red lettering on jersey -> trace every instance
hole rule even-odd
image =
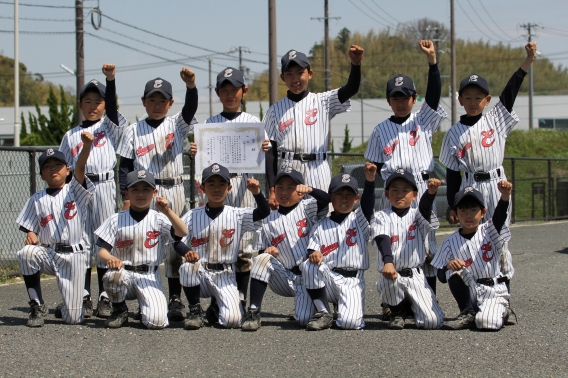
[[[116,242],[116,248],[124,248],[133,245],[133,240],[125,240],[123,241],[119,239]]]
[[[487,242],[487,243],[482,245],[481,248],[481,249],[483,252],[482,257],[483,261],[488,262],[492,260],[494,256],[494,254],[492,250],[492,247],[491,242]]]
[[[472,146],[472,144],[473,143],[469,142],[462,148],[464,149],[458,149],[458,154],[457,152],[458,158],[462,158],[466,156],[465,155],[468,149],[470,149]]]
[[[297,233],[300,238],[306,237],[308,234],[307,230],[304,229],[307,228],[307,218],[303,218],[303,219],[296,222],[296,224],[298,227]]]
[[[399,142],[397,141],[399,140],[395,140],[391,146],[388,146],[388,145],[383,148],[383,153],[388,156],[392,155],[392,154],[394,151]]]
[[[144,243],[144,247],[150,249],[154,247],[158,244],[158,238],[162,232],[158,231],[149,231],[146,233],[147,237]]]
[[[338,249],[339,247],[339,243],[337,242],[334,243],[328,246],[322,245],[321,250],[322,255],[325,256],[332,252],[333,251]]]
[[[95,147],[101,147],[105,145],[106,143],[106,139],[103,139],[106,137],[106,133],[104,130],[99,132],[94,133],[94,139],[93,143]]]
[[[308,125],[312,125],[316,123],[318,119],[313,117],[316,117],[318,112],[317,108],[315,108],[307,111],[306,110],[305,124]],[[309,119],[313,118],[315,119],[312,121]]]
[[[271,246],[276,247],[283,241],[285,240],[285,234],[282,234],[274,238],[272,238],[271,242]]]
[[[412,240],[416,238],[417,221],[414,221],[408,228],[407,240]]]
[[[54,218],[53,214],[50,214],[43,218],[41,218],[40,223],[41,227],[45,227],[49,221],[53,220]]]
[[[174,133],[169,133],[171,134],[167,134],[165,138],[166,140],[166,149],[172,149],[172,148],[174,144]]]
[[[292,118],[280,123],[279,126],[279,131],[282,132],[286,130],[294,121],[294,118]]]
[[[466,267],[466,268],[470,266],[471,265],[473,261],[472,262],[472,258],[467,259],[464,263],[465,264],[464,267]]]
[[[412,131],[409,132],[410,136],[409,142],[410,146],[415,146],[418,141],[420,137],[421,136],[416,136],[419,129],[420,128],[419,125],[416,125],[416,129]]]
[[[64,213],[65,218],[69,220],[73,219],[76,215],[77,214],[75,202],[73,201],[71,201],[64,204],[64,208],[66,209]],[[74,210],[75,210],[73,213],[71,212]]]
[[[223,236],[220,240],[220,244],[222,247],[226,247],[232,244],[233,240],[232,238],[236,232],[235,229],[225,229],[227,230],[222,230],[222,234]]]
[[[399,239],[398,235],[395,235],[391,237],[390,240],[391,244],[392,244],[399,241]]]
[[[490,147],[494,144],[495,140],[494,138],[489,144],[488,140],[492,138],[493,138],[494,130],[495,129],[492,129],[488,131],[482,131],[481,134],[483,137],[482,142],[482,146],[486,148]]]
[[[351,247],[357,244],[357,238],[356,240],[357,233],[357,229],[355,228],[350,228],[352,229],[348,229],[346,233],[347,237],[346,240],[346,244]]]
[[[146,147],[144,147],[140,146],[136,151],[136,155],[140,157],[146,155],[149,151],[153,150],[155,146],[154,144],[151,144]]]
[[[207,243],[208,243],[208,237],[200,238],[193,237],[191,240],[191,246],[194,247],[198,247]]]
[[[72,148],[70,152],[74,158],[79,152],[83,145],[83,142],[80,142],[76,147]]]

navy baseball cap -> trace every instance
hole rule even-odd
[[[288,167],[279,172],[276,177],[274,182],[276,183],[283,177],[289,177],[293,180],[298,184],[305,184],[304,179],[301,173]]]
[[[358,194],[358,183],[355,177],[348,174],[340,174],[332,177],[329,188],[329,193],[334,193],[345,187],[349,187],[353,190],[355,194]]]
[[[92,80],[83,86],[80,92],[80,96],[79,100],[81,101],[85,94],[87,90],[92,89],[94,89],[100,96],[104,98],[106,89],[105,85],[96,80]]]
[[[489,88],[488,83],[485,79],[480,76],[475,74],[472,74],[467,77],[463,79],[460,83],[459,89],[458,93],[461,95],[462,91],[468,86],[476,86],[480,88],[484,93],[489,94]]]
[[[294,50],[289,50],[281,59],[281,73],[285,72],[290,66],[293,62],[297,64],[303,68],[309,68],[310,66],[309,60],[305,54]]]
[[[40,167],[40,171],[43,165],[48,159],[53,158],[59,160],[65,164],[68,165],[64,153],[58,150],[55,150],[51,148],[50,148],[41,154],[38,160],[38,161]]]
[[[246,86],[245,78],[243,74],[240,70],[231,67],[227,67],[227,68],[220,72],[217,76],[216,88],[219,88],[227,81],[234,86],[238,88]]]
[[[157,79],[151,80],[146,83],[144,93],[144,97],[146,98],[157,92],[162,93],[168,100],[172,98],[172,86],[169,82],[158,77]]]
[[[229,183],[230,181],[230,173],[228,169],[220,164],[215,163],[210,166],[204,169],[202,173],[202,183],[204,183],[210,178],[216,175],[222,177],[225,181]]]
[[[143,169],[140,169],[130,172],[127,176],[126,182],[127,180],[126,188],[129,188],[139,182],[144,182],[154,188],[156,187],[155,178],[153,174]]]
[[[456,193],[454,200],[454,204],[453,209],[456,209],[459,203],[468,197],[473,197],[479,204],[481,208],[485,208],[485,202],[482,193],[470,186],[468,186]]]
[[[417,192],[417,189],[418,191],[416,182],[414,176],[411,172],[407,171],[402,168],[399,168],[393,173],[389,176],[385,183],[385,189],[388,190],[390,185],[394,180],[399,178],[404,180],[410,183]]]
[[[411,78],[405,75],[397,74],[389,79],[387,82],[387,88],[386,90],[387,98],[391,98],[395,94],[400,92],[406,96],[413,96],[416,92],[416,88]]]

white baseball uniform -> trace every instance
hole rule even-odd
[[[124,265],[134,267],[146,264],[149,268],[148,272],[129,271],[124,268],[120,269],[109,269],[103,278],[104,287],[112,303],[120,303],[127,299],[138,299],[143,324],[150,329],[158,329],[166,327],[168,323],[167,314],[168,310],[167,303],[163,290],[160,273],[158,267],[163,258],[163,252],[166,246],[173,243],[171,223],[165,215],[154,210],[150,209],[147,215],[139,222],[132,218],[129,209],[113,215],[102,224],[95,232],[96,236],[112,246],[111,254],[121,260]]]
[[[447,270],[446,275],[447,280],[452,274],[458,274],[469,288],[472,301],[478,310],[474,320],[478,329],[500,329],[503,325],[503,315],[505,314],[509,296],[505,283],[496,283],[492,287],[477,283],[477,279],[484,278],[495,279],[504,276],[501,269],[500,258],[504,244],[510,239],[510,231],[505,224],[499,234],[491,219],[489,221],[479,225],[477,232],[470,240],[462,237],[458,230],[443,241],[437,254],[431,264],[440,269],[444,268],[452,259],[460,259],[465,262],[465,267],[458,271]]]
[[[412,270],[412,277],[403,277],[399,273],[394,281],[381,276],[376,286],[383,302],[391,306],[399,305],[406,297],[410,300],[412,310],[414,314],[417,328],[434,329],[440,328],[443,322],[444,314],[437,301],[434,293],[427,282],[422,268],[427,254],[425,240],[430,232],[440,226],[437,218],[433,212],[430,221],[424,218],[418,209],[410,208],[405,216],[400,217],[391,209],[385,209],[375,213],[371,222],[372,238],[382,235],[390,237],[394,268],[398,271],[407,268]],[[378,252],[378,272],[382,273],[384,266],[382,255]]]
[[[180,111],[173,116],[165,118],[158,127],[151,127],[145,120],[141,120],[125,129],[118,150],[119,155],[134,160],[134,170],[144,169],[152,173],[156,179],[173,179],[174,185],[156,185],[159,196],[166,198],[175,214],[180,216],[186,211],[184,189],[182,181],[183,167],[182,156],[184,143],[189,134],[193,132],[193,124],[198,123],[194,117],[189,125],[184,120]],[[167,249],[165,255],[165,269],[166,277],[171,278],[177,277],[179,267],[182,259],[175,252],[171,244]],[[152,200],[151,208],[155,209],[155,200]]]
[[[206,206],[189,211],[181,218],[188,227],[189,233],[183,240],[191,250],[196,251],[200,259],[195,263],[184,262],[179,269],[181,286],[190,287],[200,285],[200,298],[215,297],[219,306],[219,324],[228,328],[239,328],[241,324],[242,312],[239,295],[236,284],[234,264],[237,260],[239,249],[239,241],[245,232],[252,231],[256,229],[253,219],[254,208],[237,208],[225,205],[223,210],[215,219],[211,219],[206,212]],[[223,270],[209,269],[208,264],[223,264]]]
[[[307,289],[316,289],[325,287],[329,300],[334,303],[338,303],[338,317],[336,323],[338,327],[346,329],[360,329],[365,326],[364,317],[365,284],[364,273],[369,267],[369,257],[367,243],[370,232],[370,226],[360,207],[350,213],[340,225],[327,217],[318,222],[311,231],[308,249],[319,251],[323,254],[324,260],[321,265],[313,264],[308,260],[304,261],[300,266],[303,274],[303,282]],[[347,277],[335,271],[338,269],[351,272],[356,277]]]
[[[62,319],[69,324],[80,324],[83,320],[83,290],[89,252],[88,238],[85,233],[87,215],[95,188],[88,178],[85,178],[86,188],[73,177],[70,183],[65,186],[53,196],[48,194],[45,189],[31,196],[15,221],[22,227],[37,234],[39,245],[27,245],[17,253],[20,269],[23,275],[32,275],[39,272],[56,276],[58,286],[62,296]],[[70,246],[74,252],[55,252],[58,244]]]
[[[119,125],[115,125],[108,117],[103,117],[99,122],[87,127],[77,126],[66,132],[58,149],[65,154],[66,161],[73,170],[83,146],[81,135],[82,131],[90,132],[95,137],[86,166],[86,175],[98,175],[98,180],[92,180],[95,187],[95,192],[93,197],[92,206],[88,213],[86,230],[91,248],[90,257],[87,262],[87,268],[91,267],[94,260],[97,260],[97,266],[104,268],[105,266],[98,261],[97,257],[99,249],[94,240],[94,231],[108,218],[116,212],[116,188],[114,170],[117,161],[116,156],[116,150],[124,127],[127,123],[126,119],[118,112]]]
[[[514,111],[509,112],[500,100],[488,113],[484,114],[474,126],[468,126],[459,122],[451,127],[444,137],[440,155],[440,162],[451,170],[464,172],[461,183],[460,190],[468,186],[475,188],[483,194],[487,211],[483,219],[486,222],[492,219],[493,214],[501,195],[497,187],[498,182],[506,179],[505,173],[502,163],[504,158],[506,139],[514,127],[520,120]],[[507,244],[505,244],[502,258],[503,272],[510,280],[514,274],[512,268],[512,258]],[[477,182],[474,177],[475,172],[487,172],[490,176],[490,180]],[[512,201],[510,199],[508,215],[505,225],[510,225],[511,205]]]
[[[350,101],[340,102],[338,98],[338,89],[330,91],[316,94],[310,93],[299,102],[295,102],[286,97],[275,103],[268,109],[264,119],[266,126],[266,132],[270,140],[275,141],[278,147],[278,155],[281,160],[279,166],[281,170],[288,167],[300,172],[303,176],[306,185],[327,191],[331,178],[330,166],[324,157],[328,150],[328,133],[330,125],[330,120],[338,114],[351,109]],[[303,162],[299,160],[293,160],[293,155],[298,153],[315,154],[319,155],[317,160]],[[286,155],[283,159],[282,153]]]

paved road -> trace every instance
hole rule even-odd
[[[197,331],[184,331],[179,323],[160,331],[148,331],[132,320],[127,327],[117,330],[104,330],[102,319],[90,319],[82,326],[68,326],[53,317],[53,309],[43,328],[31,329],[26,327],[27,296],[23,284],[0,286],[0,376],[203,376],[365,376],[387,375],[397,377],[417,375],[428,376],[568,376],[568,281],[565,274],[568,263],[568,223],[513,227],[512,248],[516,272],[512,287],[512,303],[519,316],[519,325],[506,327],[499,332],[459,331],[388,330],[381,320],[378,296],[373,286],[379,276],[374,268],[367,272],[366,329],[362,331],[327,330],[319,332],[306,332],[283,316],[293,308],[292,299],[276,297],[268,289],[263,308],[263,326],[256,334],[206,327]],[[446,285],[439,284],[438,297],[447,317],[455,317],[458,311]],[[59,299],[55,280],[45,280],[43,292],[47,302],[52,308]],[[130,303],[131,310],[136,308],[135,303]]]

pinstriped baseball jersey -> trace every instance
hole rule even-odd
[[[95,124],[85,128],[77,126],[65,133],[60,145],[59,150],[65,154],[66,160],[70,167],[74,168],[83,144],[81,140],[81,132],[87,131],[93,134],[94,140],[86,167],[86,173],[101,173],[113,170],[116,164],[116,150],[121,135],[127,122],[123,115],[118,112],[119,125],[115,125],[108,117],[104,117],[102,120]]]
[[[205,123],[257,123],[262,121],[256,116],[252,115],[245,112],[242,112],[239,116],[231,120],[230,120],[221,115],[223,114],[218,114],[206,120]]]
[[[439,223],[437,218],[433,212],[430,223],[424,218],[418,209],[410,208],[407,214],[400,218],[392,209],[386,209],[375,213],[371,222],[372,233],[371,237],[374,238],[379,235],[385,235],[390,236],[394,267],[397,271],[403,268],[413,268],[421,266],[424,262],[426,257],[426,253],[425,240],[430,231],[439,227]],[[380,252],[378,255],[378,271],[382,272],[384,265]]]
[[[494,278],[501,275],[500,258],[504,244],[510,240],[510,232],[507,226],[503,226],[500,234],[495,228],[492,221],[489,221],[480,225],[474,236],[469,240],[461,236],[457,231],[444,240],[433,260],[432,265],[440,269],[444,268],[451,259],[460,259],[465,262],[465,265],[472,274],[474,279],[485,278]],[[447,279],[454,272],[449,269],[446,273]]]
[[[183,240],[191,250],[197,251],[201,262],[229,264],[236,262],[239,251],[239,242],[245,232],[250,231],[255,231],[257,227],[253,221],[253,208],[237,208],[225,205],[223,210],[215,219],[211,219],[205,211],[206,207],[191,210],[184,215],[182,219],[189,229],[189,233]]]
[[[431,172],[434,168],[434,163],[431,143],[433,133],[438,130],[442,121],[448,116],[440,105],[435,111],[425,102],[417,113],[411,113],[409,118],[401,125],[395,123],[388,119],[377,125],[373,131],[364,156],[372,162],[384,163],[380,174],[385,180],[400,167],[415,174],[426,171]]]
[[[360,208],[358,208],[346,217],[340,225],[326,217],[315,225],[310,236],[308,249],[317,250],[321,252],[324,256],[324,261],[330,269],[337,268],[343,268],[360,269],[365,270],[369,268],[369,257],[367,243],[370,231],[370,225]]]
[[[30,231],[36,232],[40,244],[51,245],[59,243],[67,245],[75,245],[88,240],[84,232],[88,206],[94,192],[94,186],[90,180],[86,178],[87,190],[73,177],[70,183],[65,185],[55,196],[51,196],[44,190],[36,193],[30,197],[16,220],[19,225]]]
[[[342,104],[338,98],[338,89],[316,94],[310,93],[303,99],[297,103],[286,97],[272,105],[268,110],[264,119],[267,134],[269,138],[277,143],[279,152],[307,153],[322,153],[327,152],[329,123],[334,116],[351,109],[350,100]]]
[[[295,209],[286,215],[281,214],[277,211],[272,211],[268,217],[263,220],[259,235],[254,249],[263,250],[271,246],[277,247],[279,253],[276,258],[286,269],[290,269],[302,263],[306,258],[306,253],[308,248],[309,236],[310,231],[317,220],[317,201],[314,199],[304,199],[299,202]]]
[[[171,224],[169,220],[165,215],[154,210],[150,209],[148,213],[140,223],[131,217],[129,209],[112,216],[103,223],[95,232],[97,236],[109,244],[113,246],[111,254],[122,260],[125,265],[131,265],[135,266],[144,264],[155,266],[161,263],[163,256],[162,252],[165,245],[169,243],[173,243],[171,236]]]
[[[470,172],[483,171],[487,172],[500,167],[503,161],[504,156],[506,139],[514,126],[518,123],[519,119],[513,110],[510,114],[503,104],[499,101],[490,112],[482,116],[474,126],[468,126],[459,122],[451,127],[444,137],[440,155],[440,162],[452,170]]]
[[[118,150],[118,155],[134,160],[134,169],[144,169],[150,172],[158,179],[177,177],[183,174],[183,166],[182,159],[183,145],[189,134],[193,132],[193,124],[198,123],[194,117],[189,125],[183,119],[180,112],[171,117],[166,117],[161,125],[155,128],[152,127],[143,120],[126,128],[123,134]]]

